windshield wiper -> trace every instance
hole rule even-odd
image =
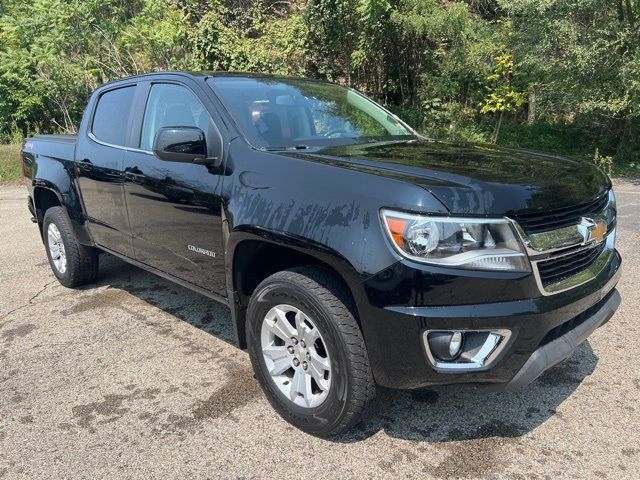
[[[298,144],[300,145],[287,146],[265,147],[260,148],[263,150],[270,151],[291,150],[302,150],[307,149],[310,147],[308,145],[302,144]]]

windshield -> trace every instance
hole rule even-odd
[[[213,77],[208,80],[236,121],[249,142],[255,146],[273,149],[288,148],[304,148],[308,146],[325,146],[366,141],[400,139],[404,137],[413,137],[412,131],[394,116],[357,92],[335,84],[299,79],[224,77]]]

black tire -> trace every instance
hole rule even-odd
[[[285,420],[306,432],[320,436],[336,435],[349,429],[360,421],[368,404],[375,395],[375,386],[364,341],[359,327],[350,309],[344,294],[344,286],[328,271],[319,267],[309,266],[279,272],[267,278],[257,287],[250,300],[247,315],[246,334],[249,353],[256,376],[270,403]],[[332,382],[324,401],[316,407],[303,407],[294,403],[282,393],[269,373],[262,353],[261,338],[262,323],[271,308],[281,304],[291,305],[301,310],[311,319],[322,335],[331,360],[331,374]]]
[[[94,281],[98,273],[98,252],[93,248],[82,245],[78,242],[72,229],[71,223],[65,210],[61,207],[51,207],[45,213],[43,221],[43,238],[49,261],[52,271],[61,284],[67,287],[72,288]],[[64,248],[66,260],[66,268],[63,273],[57,268],[53,260],[48,241],[48,232],[50,224],[54,224],[58,229]]]

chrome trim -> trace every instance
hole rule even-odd
[[[585,226],[581,223],[555,230],[532,234],[527,234],[517,222],[512,219],[509,219],[513,224],[525,247],[527,253],[529,257],[534,257],[546,254],[550,254],[564,250],[572,247],[594,245],[602,242],[601,241],[585,239]],[[593,217],[593,223],[599,224],[604,223],[606,226],[607,220],[605,212],[608,207],[605,207],[604,211]],[[587,220],[584,216],[583,219]]]
[[[604,250],[588,267],[574,275],[552,284],[544,286],[542,282],[537,264],[541,262],[559,258],[594,248],[598,248],[601,244],[591,244],[583,248],[571,251],[564,254],[538,260],[531,260],[532,268],[537,285],[542,295],[547,296],[557,294],[585,284],[596,278],[607,265],[615,250],[615,243],[616,229],[614,228],[606,237]]]
[[[127,147],[126,150],[132,152],[141,153],[153,156],[155,156],[155,154],[151,151],[149,151],[141,149],[131,147]]]
[[[572,247],[580,246],[584,246],[595,243],[600,243],[595,240],[590,240],[585,235],[585,228],[582,221],[574,225],[550,231],[532,234],[527,234],[515,219],[507,218],[515,228],[523,243],[526,251],[529,257],[534,257],[542,255],[546,255]],[[604,208],[596,215],[591,218],[584,220],[590,220],[594,223],[605,223],[609,228],[615,221],[616,203],[614,191],[611,188],[608,193],[608,201]],[[611,222],[607,222],[607,216],[606,211],[613,208],[614,216]]]
[[[454,330],[432,329],[423,332],[423,341],[427,357],[432,367],[445,373],[463,373],[469,371],[476,371],[489,368],[495,361],[508,344],[512,334],[511,330],[505,329],[459,329],[455,330],[465,333],[481,333],[485,332],[489,333],[485,342],[478,352],[474,356],[471,362],[444,362],[436,360],[431,351],[428,340],[428,334],[436,332],[453,332]]]
[[[113,144],[99,140],[90,130],[87,134],[88,137],[95,142],[101,145],[113,148],[115,148],[123,150],[127,150],[127,148],[123,146]]]
[[[556,252],[579,245],[587,245],[584,242],[584,237],[580,230],[580,224],[570,226],[555,230],[533,234],[527,234],[517,222],[513,220],[512,221],[524,245],[529,257],[534,257],[543,254],[548,254]]]
[[[99,140],[92,132],[88,132],[87,135],[90,139],[99,144],[105,146],[122,150],[127,151],[142,153],[148,154],[150,155],[154,155],[153,152],[132,147],[128,147],[119,145],[112,144]]]
[[[90,139],[99,144],[105,146],[131,152],[141,153],[153,156],[155,156],[154,152],[138,148],[121,146],[104,142],[100,140],[91,132],[87,134]]]
[[[611,188],[608,193],[608,202],[600,212],[590,218],[582,217],[581,222],[575,225],[550,231],[533,234],[527,234],[514,219],[508,218],[514,227],[523,244],[530,261],[532,269],[538,288],[542,295],[547,296],[560,293],[587,283],[597,277],[607,264],[615,249],[616,224],[616,201],[614,192]],[[601,246],[604,241],[605,246],[603,251],[592,263],[583,270],[572,276],[547,286],[543,286],[538,267],[538,263],[559,258]],[[603,224],[612,229],[601,238],[590,238],[590,225]],[[613,214],[610,218],[607,213],[611,209]]]

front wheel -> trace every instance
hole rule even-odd
[[[347,430],[358,422],[376,392],[361,331],[345,301],[343,287],[329,271],[315,267],[304,267],[276,273],[264,280],[256,289],[249,303],[246,329],[249,353],[257,378],[270,402],[282,417],[299,428],[310,433],[323,436],[334,435]]]

